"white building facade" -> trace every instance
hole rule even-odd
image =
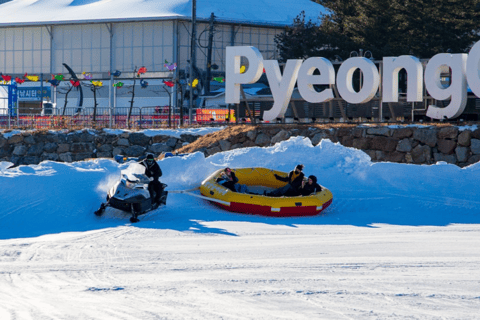
[[[133,74],[134,70],[144,66],[147,70],[145,78],[178,78],[178,73],[188,69],[191,54],[192,2],[184,0],[182,7],[160,1],[119,0],[115,1],[99,0],[62,0],[58,1],[38,0],[16,0],[0,3],[0,74],[22,77],[25,73],[38,76],[42,80],[51,80],[51,75],[64,74],[66,79],[71,79],[63,64],[67,64],[80,76],[83,72],[92,74],[94,79],[104,80],[104,87],[98,90],[97,102],[100,108],[111,108],[113,104],[128,105],[129,95],[125,92],[115,101],[112,87],[115,80],[111,74],[118,70],[125,74]],[[225,70],[225,47],[237,45],[241,46],[250,45],[259,49],[265,59],[279,59],[274,39],[303,10],[308,10],[312,18],[317,16],[324,8],[308,0],[297,1],[295,5],[272,0],[254,1],[226,1],[221,4],[215,1],[197,1],[197,31],[196,68],[206,71],[209,17],[213,11],[215,17],[211,63],[218,66],[217,73]],[[151,80],[152,86],[146,90],[137,90],[135,106],[169,105],[171,99],[162,82]],[[84,87],[85,107],[93,106],[93,93]],[[167,63],[177,63],[177,69],[172,73],[163,65]],[[31,82],[27,81],[21,86],[42,86],[48,83]],[[63,105],[62,90],[58,90],[56,104]],[[78,99],[78,93],[72,93],[70,99]],[[127,79],[121,81],[130,86],[133,82]],[[173,95],[177,96],[177,87]],[[52,90],[53,96],[57,90]]]

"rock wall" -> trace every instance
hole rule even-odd
[[[91,158],[110,158],[118,154],[134,157],[150,152],[157,156],[164,152],[175,151],[182,153],[200,151],[207,156],[223,151],[240,148],[258,146],[270,146],[294,136],[304,136],[310,138],[314,146],[324,139],[329,139],[334,142],[338,142],[345,146],[360,149],[367,153],[373,161],[383,161],[403,163],[430,164],[442,161],[463,167],[480,161],[480,129],[460,129],[454,125],[417,127],[413,126],[399,127],[386,127],[346,126],[329,128],[281,125],[277,126],[267,126],[251,126],[239,133],[227,135],[230,128],[201,137],[190,135],[183,135],[179,138],[160,135],[150,137],[142,133],[128,133],[114,134],[101,131],[80,131],[68,133],[58,132],[25,132],[14,134],[0,134],[0,161],[10,161],[16,165],[25,164],[37,164],[44,160],[49,160],[67,162],[78,161]]]
[[[345,146],[363,150],[371,157],[372,161],[382,161],[402,163],[429,164],[443,161],[463,167],[480,161],[480,129],[469,129],[461,130],[456,126],[427,126],[417,127],[413,126],[397,127],[380,126],[376,127],[356,126],[349,126],[334,128],[326,128],[310,127],[298,128],[257,126],[250,131],[242,133],[206,146],[201,145],[201,139],[177,151],[182,152],[202,151],[208,156],[220,151],[253,146],[269,146],[281,141],[286,140],[293,136],[304,136],[310,138],[313,145],[317,145],[322,139],[329,139],[334,142],[338,142]]]
[[[85,130],[70,133],[54,132],[24,132],[12,135],[5,133],[0,135],[0,161],[10,161],[16,165],[27,164],[37,164],[45,160],[68,162],[78,161],[91,158],[111,158],[115,155],[120,154],[132,157],[137,157],[149,151],[157,156],[164,152],[172,151],[196,140],[199,136],[187,135],[181,135],[180,139],[169,136],[158,135],[150,137],[142,133],[132,133],[124,132],[120,134],[113,134],[102,131],[89,131]]]

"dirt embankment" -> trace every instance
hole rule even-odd
[[[290,130],[295,129],[304,130],[310,128],[326,129],[347,127],[351,128],[357,126],[354,124],[314,124],[310,125],[286,124],[280,124],[278,125],[239,125],[229,126],[223,130],[212,133],[210,133],[199,138],[195,141],[179,149],[174,151],[178,153],[190,153],[203,148],[208,148],[214,144],[222,140],[227,140],[242,133],[246,133],[250,131],[259,129],[260,127],[265,130],[276,130],[281,129]]]

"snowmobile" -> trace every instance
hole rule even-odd
[[[138,216],[156,209],[160,206],[166,205],[166,201],[168,193],[165,189],[168,185],[161,183],[162,196],[161,195],[159,204],[152,204],[152,203],[148,189],[148,184],[151,180],[144,173],[145,168],[140,163],[132,163],[127,169],[121,171],[121,179],[109,190],[106,198],[107,202],[101,204],[100,208],[94,214],[101,217],[107,207],[115,208],[132,214],[130,221],[134,223],[139,221]]]

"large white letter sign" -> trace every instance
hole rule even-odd
[[[422,102],[423,80],[423,68],[419,59],[413,56],[402,56],[398,57],[383,57],[383,101],[386,102],[398,102],[398,75],[400,70],[404,68],[407,74],[407,101],[412,102]]]
[[[452,118],[458,117],[464,110],[466,106],[467,100],[466,66],[468,54],[451,54],[444,53],[438,54],[431,58],[426,67],[425,72],[425,87],[431,97],[437,100],[442,100],[451,99],[450,104],[444,108],[440,108],[433,105],[428,106],[426,115],[431,118],[437,119]],[[444,88],[441,83],[441,66],[448,66],[451,70],[451,86]]]
[[[284,70],[283,78],[277,60],[265,60],[264,65],[266,74],[273,97],[274,103],[271,109],[264,112],[263,117],[265,121],[271,121],[279,117],[283,117],[287,109],[297,78],[300,67],[302,63],[302,60],[287,60]]]
[[[240,84],[254,83],[258,81],[262,74],[263,70],[263,57],[257,48],[249,46],[243,46],[239,47],[226,47],[226,64],[225,97],[225,103],[240,103]],[[248,68],[245,73],[240,73],[240,61],[242,56],[248,60]]]
[[[480,65],[480,40],[472,48],[469,53],[467,62],[467,66],[466,75],[468,83],[473,93],[478,97],[480,97],[480,79],[479,75]]]
[[[374,63],[368,59],[361,57],[354,57],[346,60],[340,67],[337,74],[337,85],[339,93],[344,100],[350,103],[360,104],[361,103],[365,103],[371,100],[377,92],[380,81],[380,77],[377,69]],[[363,72],[363,85],[359,92],[356,92],[353,87],[353,74],[357,68]]]
[[[319,57],[313,57],[304,61],[298,73],[297,83],[299,92],[303,99],[309,102],[314,103],[326,102],[334,98],[332,89],[326,89],[318,93],[313,86],[314,84],[321,85],[331,85],[335,83],[335,73],[333,65],[328,59]],[[319,69],[320,75],[313,75],[314,71]]]

